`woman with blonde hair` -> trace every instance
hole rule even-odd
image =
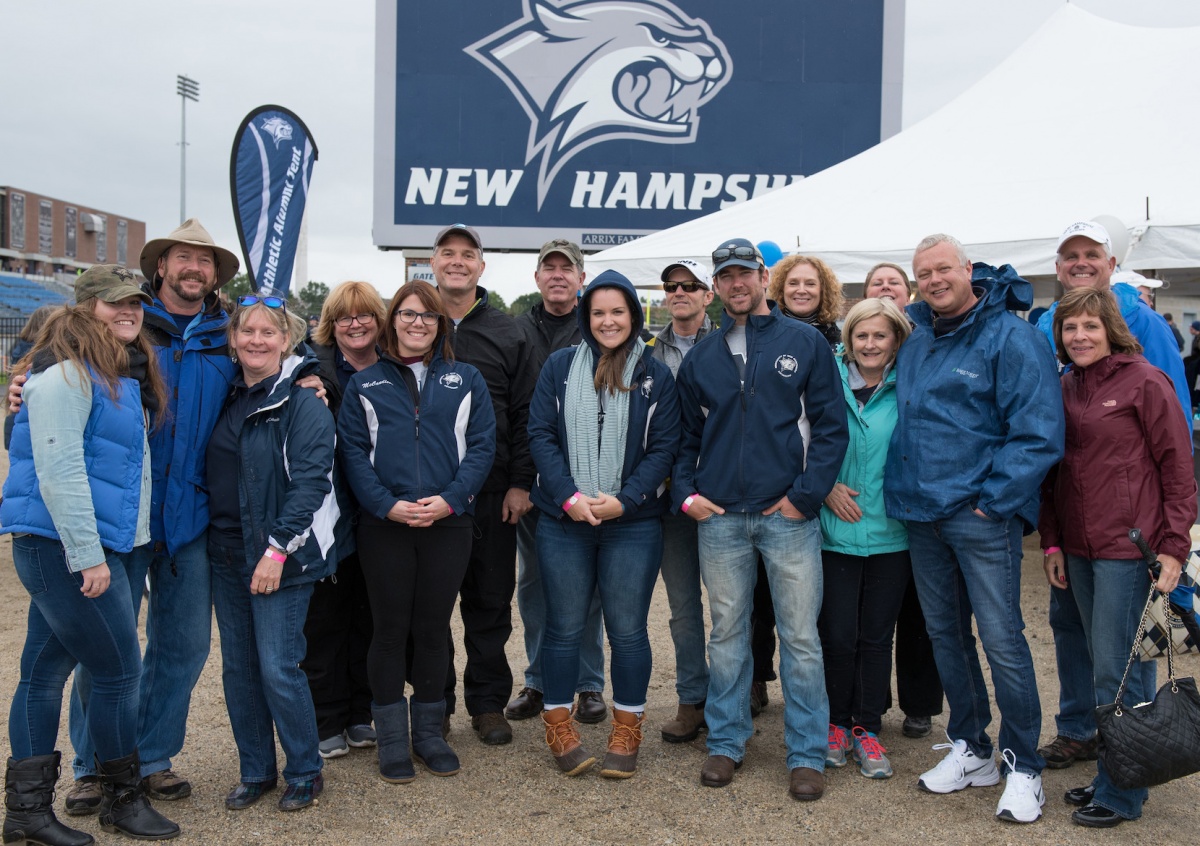
[[[810,325],[821,333],[834,350],[842,340],[837,325],[843,304],[842,287],[831,268],[819,258],[800,255],[789,255],[777,262],[772,269],[768,297],[775,301],[785,315]]]

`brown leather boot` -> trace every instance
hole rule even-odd
[[[697,705],[685,704],[679,704],[675,718],[664,724],[661,730],[662,740],[671,743],[682,743],[694,740],[705,726],[704,711],[704,702]]]
[[[629,778],[635,773],[638,752],[643,736],[642,728],[645,718],[644,714],[637,714],[613,708],[614,716],[606,754],[603,761],[600,774],[607,778]]]
[[[542,717],[546,730],[546,741],[561,771],[568,776],[580,775],[595,763],[596,758],[588,753],[582,746],[578,727],[573,718],[573,712],[564,707],[542,712]]]

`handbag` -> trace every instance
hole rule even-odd
[[[1154,660],[1166,654],[1168,647],[1178,655],[1189,653],[1200,653],[1200,642],[1189,633],[1176,615],[1167,616],[1168,599],[1166,595],[1159,594],[1153,603],[1144,633],[1140,641],[1142,660]],[[1184,572],[1192,579],[1193,583],[1200,583],[1200,557],[1194,549],[1185,563]],[[1193,597],[1193,605],[1200,619],[1200,592]]]
[[[1123,700],[1129,673],[1139,655],[1142,640],[1157,593],[1152,586],[1114,703],[1097,707],[1095,711],[1100,740],[1098,752],[1109,777],[1116,786],[1123,789],[1148,788],[1200,771],[1200,693],[1193,678],[1177,678],[1174,671],[1173,650],[1167,649],[1168,680],[1159,690],[1153,701],[1128,707]],[[1165,611],[1168,621],[1175,616],[1167,605]]]

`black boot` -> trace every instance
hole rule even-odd
[[[413,698],[411,704],[412,744],[414,757],[424,765],[434,776],[453,776],[461,770],[459,760],[442,735],[442,726],[446,704],[444,700],[433,703],[420,703]]]
[[[56,751],[52,754],[18,759],[8,758],[5,780],[5,793],[6,811],[3,828],[3,840],[4,844],[24,842],[41,846],[87,846],[95,841],[89,834],[69,828],[58,821],[53,811],[54,789],[59,776],[60,753]]]
[[[410,752],[409,721],[408,702],[402,697],[398,702],[382,706],[372,703],[372,713],[376,729],[380,777],[384,780],[393,783],[408,783],[414,780],[416,776]]]
[[[122,833],[135,839],[150,840],[161,840],[177,837],[180,832],[179,826],[163,816],[153,808],[146,797],[140,774],[139,757],[136,749],[131,755],[106,762],[96,761],[103,791],[103,798],[100,810],[100,824],[105,831]]]

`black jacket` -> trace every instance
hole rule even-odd
[[[524,333],[529,346],[530,366],[534,382],[551,353],[581,343],[581,336],[575,308],[558,323],[552,318],[548,318],[543,301],[539,302],[527,312],[517,316],[515,320]]]

